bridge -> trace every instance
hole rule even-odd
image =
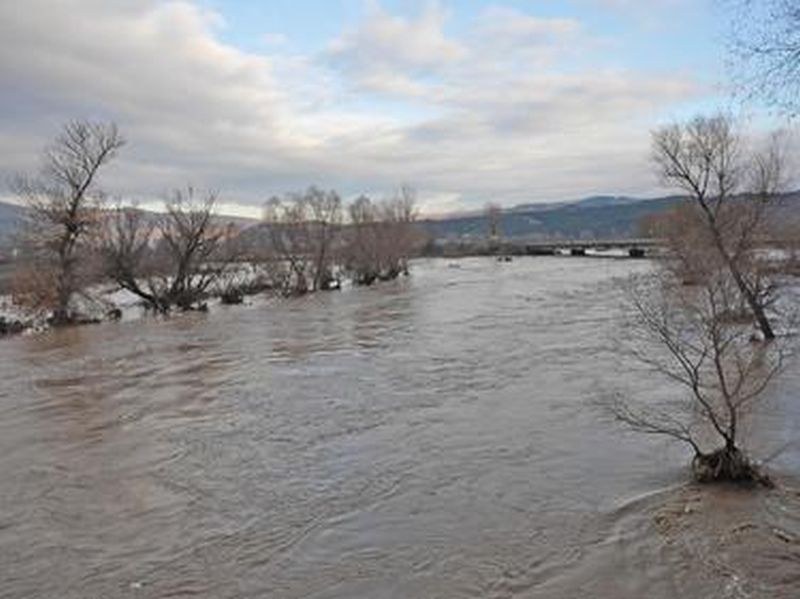
[[[562,255],[585,256],[589,250],[596,251],[621,250],[630,257],[639,258],[652,254],[653,250],[664,245],[663,240],[651,238],[626,238],[622,239],[564,240],[532,241],[509,241],[498,244],[497,248],[500,253],[515,255]]]

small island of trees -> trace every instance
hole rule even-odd
[[[161,211],[149,212],[121,198],[111,203],[98,184],[98,176],[126,144],[115,123],[70,121],[44,153],[43,167],[37,176],[18,176],[13,183],[14,192],[26,202],[26,220],[19,240],[21,251],[12,285],[14,302],[44,317],[52,327],[97,320],[97,310],[85,307],[102,302],[95,290],[109,282],[135,296],[148,309],[158,313],[204,309],[209,298],[219,297],[223,303],[240,303],[247,294],[269,291],[286,297],[339,288],[345,278],[360,286],[391,280],[409,273],[408,262],[420,239],[414,225],[417,216],[414,190],[404,186],[394,196],[376,201],[362,195],[346,207],[338,193],[311,187],[307,191],[272,198],[265,203],[262,223],[243,229],[217,213],[218,194],[189,187],[168,193]],[[106,306],[108,316],[119,316],[117,307]]]

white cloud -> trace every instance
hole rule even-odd
[[[487,9],[470,30],[456,37],[447,34],[448,12],[432,3],[416,16],[395,16],[374,4],[362,22],[331,41],[322,58],[281,53],[281,34],[264,34],[272,54],[248,53],[219,40],[220,16],[187,2],[81,0],[0,2],[0,76],[11,91],[0,95],[0,164],[7,170],[31,169],[37,151],[68,117],[114,118],[130,142],[104,180],[110,190],[147,198],[187,182],[220,190],[224,201],[257,205],[264,197],[313,183],[339,187],[345,195],[369,189],[387,190],[407,182],[417,187],[426,210],[437,212],[491,199],[507,203],[578,196],[598,192],[642,193],[654,187],[646,164],[648,128],[660,113],[705,92],[692,78],[677,74],[659,77],[576,61],[576,52],[598,43],[575,19],[541,18],[498,7]]]
[[[507,7],[492,6],[486,9],[482,15],[483,31],[491,37],[510,39],[517,42],[541,44],[567,37],[572,38],[583,31],[579,21],[571,18],[540,18],[528,15]]]
[[[443,31],[447,13],[436,4],[429,4],[417,18],[406,18],[389,14],[377,4],[373,4],[367,17],[358,27],[345,33],[330,43],[329,52],[333,58],[353,68],[366,70],[396,68],[418,71],[434,70],[465,57],[466,49],[458,42],[447,37]]]

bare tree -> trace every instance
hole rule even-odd
[[[485,213],[487,221],[487,236],[491,242],[497,242],[502,235],[501,227],[502,209],[497,203],[488,203],[485,208]]]
[[[237,233],[230,227],[217,224],[214,220],[217,195],[209,192],[199,199],[191,187],[186,190],[176,190],[166,202],[164,215],[152,215],[136,208],[119,205],[109,216],[100,241],[100,250],[104,260],[107,275],[121,287],[135,294],[154,310],[165,313],[175,307],[182,310],[189,310],[201,306],[211,287],[226,271],[235,258],[231,254],[235,245],[229,245]]]
[[[172,266],[166,297],[175,305],[184,310],[190,309],[205,296],[212,283],[225,271],[231,258],[223,253],[224,245],[234,234],[231,228],[214,222],[217,194],[208,191],[202,198],[196,198],[191,187],[185,192],[177,189],[166,203],[166,213],[160,220],[158,228],[164,253],[164,262]]]
[[[390,280],[408,272],[408,261],[422,240],[414,225],[416,218],[416,197],[413,190],[404,186],[394,196],[380,202],[375,203],[365,196],[358,198],[349,208],[350,223],[346,251],[346,268],[351,274],[356,284],[369,285],[378,280]]]
[[[274,287],[281,290],[286,295],[302,295],[313,290],[317,278],[314,271],[319,259],[326,260],[324,244],[314,247],[310,230],[312,228],[310,203],[307,194],[291,194],[283,198],[273,197],[266,204],[264,210],[264,223],[268,231],[270,243],[269,259],[271,264],[268,270],[274,279]]]
[[[305,194],[304,201],[308,210],[308,220],[306,229],[308,236],[307,244],[312,254],[313,290],[323,290],[338,286],[334,271],[336,257],[334,253],[337,249],[336,244],[337,238],[340,234],[343,218],[341,197],[334,191],[325,192],[312,186]]]
[[[770,383],[783,367],[788,349],[785,344],[752,344],[749,327],[729,320],[730,298],[737,294],[729,276],[720,276],[706,279],[701,286],[688,288],[679,284],[667,270],[653,275],[633,280],[627,290],[628,303],[634,320],[634,326],[626,330],[625,347],[643,364],[667,381],[676,384],[677,391],[669,397],[635,401],[616,395],[606,404],[617,419],[634,430],[642,433],[668,436],[688,444],[694,452],[693,471],[699,481],[731,480],[769,482],[748,457],[743,445],[746,420]]]
[[[408,262],[419,239],[416,228],[414,224],[417,218],[416,199],[416,192],[408,186],[403,186],[394,196],[382,202],[381,209],[382,272],[379,278],[386,279],[392,279],[409,272]]]
[[[710,243],[732,278],[766,340],[776,337],[765,308],[769,298],[762,274],[755,266],[757,244],[764,239],[768,211],[774,204],[784,181],[784,160],[778,138],[774,138],[768,149],[762,152],[745,151],[742,139],[730,117],[720,115],[712,117],[697,117],[687,123],[668,126],[653,132],[653,157],[659,174],[664,182],[688,194],[704,227]]]
[[[285,295],[293,295],[338,287],[339,273],[348,273],[356,285],[368,285],[378,280],[389,280],[408,272],[408,260],[421,239],[413,225],[416,218],[415,195],[411,188],[403,187],[392,197],[376,203],[365,196],[358,198],[346,209],[349,221],[345,226],[341,198],[333,191],[325,192],[313,187],[303,193],[270,199],[264,207],[264,225],[269,241],[263,260],[275,288],[281,289]]]
[[[74,294],[84,288],[86,259],[81,258],[82,243],[98,222],[98,209],[102,195],[97,186],[97,176],[102,167],[112,160],[124,143],[115,124],[73,121],[65,125],[61,133],[44,153],[44,165],[38,177],[18,177],[12,184],[14,191],[26,201],[29,209],[25,232],[25,244],[41,276],[36,279],[53,285],[52,293],[37,293],[42,298],[49,298],[47,307],[52,310],[52,323],[63,324],[73,321],[75,316],[70,305]]]
[[[733,10],[733,24],[731,40],[734,74],[739,87],[747,97],[760,99],[780,111],[795,117],[800,107],[800,21],[800,5],[794,0],[726,0]]]
[[[268,236],[267,246],[261,253],[261,258],[265,261],[267,273],[271,280],[271,287],[285,295],[295,294],[302,295],[308,291],[306,257],[300,248],[300,229],[303,212],[277,196],[273,196],[264,205],[262,220]]]
[[[105,274],[121,288],[131,292],[146,302],[149,307],[159,311],[166,311],[167,307],[163,304],[155,286],[149,284],[151,276],[160,270],[154,251],[156,223],[155,218],[135,206],[128,207],[119,202],[116,207],[107,213],[104,224],[96,239],[96,245],[103,260]]]
[[[371,285],[378,277],[380,273],[378,216],[376,208],[372,201],[366,196],[360,196],[350,205],[348,210],[350,223],[348,230],[348,239],[345,257],[346,268],[351,275],[355,284],[360,285]]]

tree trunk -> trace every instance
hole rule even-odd
[[[737,265],[729,253],[726,247],[716,223],[715,219],[711,216],[707,208],[704,208],[706,212],[709,226],[712,232],[714,242],[717,248],[725,262],[736,284],[751,310],[756,321],[766,341],[774,340],[775,335],[770,322],[766,315],[764,308],[759,302],[756,296],[748,286]]]
[[[764,308],[760,303],[754,293],[750,290],[738,269],[730,258],[726,254],[726,258],[735,281],[746,301],[766,341],[775,339],[775,334],[765,312]]]

